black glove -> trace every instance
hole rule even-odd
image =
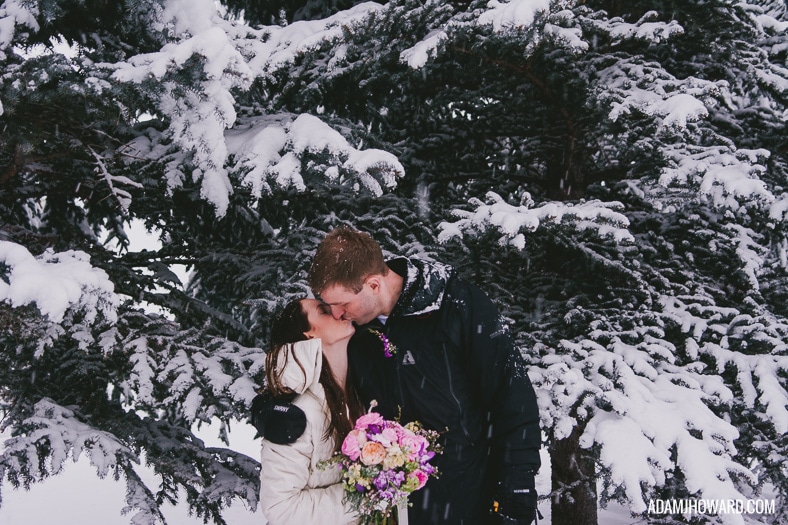
[[[535,520],[537,513],[537,493],[533,487],[511,488],[500,483],[496,491],[493,501],[491,511],[494,517],[493,522],[500,525],[530,525]]]
[[[275,444],[289,444],[295,442],[303,433],[306,427],[306,417],[304,412],[292,402],[296,395],[277,397],[266,391],[253,398],[250,422],[257,430],[260,436]]]

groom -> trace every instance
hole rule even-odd
[[[333,317],[351,320],[358,326],[348,350],[352,380],[364,404],[377,399],[377,411],[390,420],[399,417],[402,422],[417,421],[442,433],[443,454],[433,460],[441,475],[410,496],[409,522],[413,525],[456,524],[491,524],[528,525],[535,519],[537,498],[533,479],[540,465],[539,450],[541,444],[537,401],[522,358],[491,300],[477,287],[459,278],[451,267],[414,258],[400,257],[385,261],[379,244],[368,234],[345,227],[332,230],[318,246],[308,277],[312,291],[331,307]]]

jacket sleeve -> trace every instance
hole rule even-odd
[[[540,466],[541,431],[539,425],[539,415],[535,392],[528,376],[525,360],[516,346],[496,307],[485,293],[472,284],[456,279],[450,296],[457,306],[453,315],[461,320],[460,336],[464,340],[460,342],[473,377],[477,377],[477,393],[483,404],[482,408],[490,417],[492,483],[513,490],[528,488],[534,490],[534,477]]]
[[[326,523],[339,524],[355,523],[356,515],[343,501],[344,493],[341,483],[334,483],[323,487],[309,488],[308,482],[314,449],[311,424],[305,433],[295,442],[289,445],[278,445],[263,439],[261,458],[261,506],[269,525],[314,524],[322,524]]]

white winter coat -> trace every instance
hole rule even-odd
[[[317,467],[318,463],[331,457],[334,449],[334,440],[324,438],[328,422],[328,412],[324,390],[319,380],[322,364],[322,347],[319,338],[299,342],[281,351],[279,363],[284,362],[284,356],[291,351],[295,353],[304,369],[300,368],[291,355],[287,361],[281,381],[300,395],[293,402],[305,412],[307,422],[305,432],[296,442],[288,445],[278,445],[263,439],[261,458],[261,506],[269,525],[357,524],[357,515],[343,500],[344,493],[341,484],[341,473],[334,467],[323,469]]]

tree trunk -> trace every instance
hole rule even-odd
[[[576,426],[571,435],[566,439],[556,442],[551,449],[552,481],[552,525],[598,525],[597,508],[597,498],[594,462],[588,451],[581,449],[579,445],[579,438],[582,433],[582,428]]]
[[[576,137],[572,134],[568,133],[560,137],[560,150],[558,146],[553,152],[552,157],[548,159],[547,163],[545,187],[550,198],[561,201],[570,200],[576,200],[583,197],[586,191],[586,171],[588,167],[588,159],[583,147],[577,144]]]

